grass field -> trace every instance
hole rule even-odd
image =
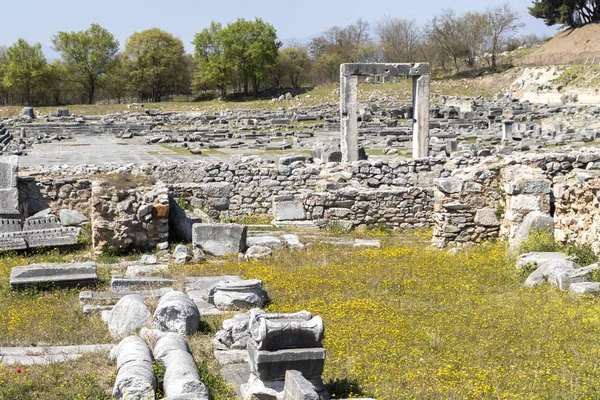
[[[429,247],[430,232],[391,233],[383,231],[361,234],[382,238],[383,249],[355,249],[316,244],[300,251],[279,251],[267,261],[238,262],[236,256],[215,262],[172,267],[171,274],[180,284],[186,275],[240,274],[245,277],[262,279],[273,301],[267,310],[277,312],[291,312],[305,309],[322,316],[326,327],[325,346],[328,353],[324,380],[336,398],[346,395],[372,396],[380,400],[413,399],[461,399],[466,398],[563,399],[596,398],[599,390],[598,369],[600,362],[600,304],[597,299],[572,297],[546,285],[533,290],[522,287],[525,276],[516,270],[503,244],[485,244],[455,255]],[[17,293],[10,290],[7,284],[11,266],[43,258],[59,261],[84,258],[85,252],[64,255],[8,256],[0,259],[0,345],[68,344],[110,342],[106,329],[96,317],[88,319],[80,315],[76,291]],[[115,369],[105,356],[91,355],[77,361],[50,367],[22,367],[22,374],[13,367],[0,367],[0,398],[46,399],[81,398],[99,399],[109,398],[103,390],[111,387]],[[210,335],[200,334],[190,339],[196,359],[208,361],[204,366],[213,385],[215,399],[229,399],[231,395],[215,375],[215,365],[210,359]],[[11,397],[9,393],[28,393],[20,397]],[[106,285],[107,274],[104,270],[102,285]],[[219,321],[210,320],[210,325],[217,326]]]
[[[300,105],[307,106],[316,106],[327,103],[337,104],[340,100],[334,90],[339,89],[339,84],[326,84],[310,88],[304,93],[298,96],[298,100],[274,102],[269,99],[254,100],[250,98],[245,101],[223,101],[217,100],[193,102],[177,101],[145,104],[145,109],[159,109],[163,112],[188,112],[199,111],[216,112],[227,109],[250,109],[257,108],[274,110],[281,107],[288,108]],[[504,80],[501,73],[484,80],[480,78],[448,79],[435,79],[431,81],[431,93],[435,95],[454,96],[467,96],[474,97],[478,96],[491,97],[500,89]],[[365,101],[372,96],[381,99],[391,98],[403,101],[409,101],[412,97],[412,84],[410,80],[397,83],[373,84],[359,84],[358,99]],[[67,105],[71,114],[82,115],[102,115],[127,112],[136,113],[145,111],[140,108],[128,108],[127,104],[95,104],[93,105]],[[8,117],[18,115],[23,107],[20,106],[2,106],[0,110],[0,117]],[[38,115],[48,115],[56,111],[56,106],[49,107],[34,107]],[[316,121],[307,121],[308,126]]]

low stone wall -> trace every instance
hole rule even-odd
[[[439,246],[477,242],[492,238],[511,239],[527,214],[532,211],[555,214],[551,188],[566,187],[569,198],[563,199],[556,194],[556,218],[568,218],[557,222],[557,239],[592,242],[592,236],[578,232],[588,228],[579,227],[586,199],[595,195],[591,187],[581,192],[577,185],[582,175],[570,175],[574,169],[585,168],[589,174],[600,168],[600,152],[583,151],[564,154],[536,154],[503,157],[405,160],[387,161],[361,161],[347,165],[336,163],[308,163],[300,160],[278,163],[254,157],[244,157],[229,163],[214,163],[202,162],[112,167],[90,167],[56,168],[20,178],[19,187],[23,215],[28,216],[49,206],[56,212],[62,208],[76,209],[91,217],[94,233],[94,245],[98,251],[107,247],[153,247],[168,240],[169,202],[200,210],[216,220],[232,220],[253,216],[277,217],[276,204],[293,202],[297,212],[292,219],[313,221],[321,226],[340,222],[346,229],[378,225],[403,228],[434,226],[433,242]],[[153,187],[141,187],[126,191],[92,189],[92,182],[102,178],[106,174],[140,174],[154,177],[160,183]]]

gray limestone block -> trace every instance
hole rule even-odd
[[[274,351],[258,350],[252,341],[248,342],[248,351],[250,370],[255,376],[264,381],[281,380],[285,379],[285,372],[288,370],[297,370],[308,379],[320,378],[323,372],[325,357],[325,350],[322,348],[313,348],[287,349]]]
[[[246,349],[250,334],[248,328],[250,315],[247,313],[235,314],[232,318],[223,321],[222,326],[223,329],[217,332],[215,337],[218,342],[222,344],[225,348],[235,350]]]
[[[285,382],[282,400],[320,400],[320,398],[312,383],[305,378],[299,371],[291,370],[285,371]]]
[[[7,189],[16,188],[17,184],[18,168],[18,156],[4,156],[0,158],[0,189]]]
[[[23,288],[27,286],[39,284],[50,284],[62,287],[74,287],[80,285],[92,284],[96,282],[97,278],[96,265],[94,262],[86,262],[82,263],[62,264],[32,264],[24,266],[13,267],[11,271],[10,283],[13,288]]]
[[[495,227],[500,226],[500,222],[496,215],[496,210],[492,208],[483,208],[477,210],[474,219],[475,224],[486,227]]]
[[[162,296],[158,303],[153,319],[152,326],[153,328],[169,332],[176,332],[182,334],[193,334],[198,330],[200,318],[200,314],[197,306],[186,294],[175,291]]]
[[[212,182],[201,185],[201,188],[208,197],[218,197],[229,198],[233,190],[233,184],[226,182]]]
[[[178,244],[175,249],[173,253],[173,258],[175,263],[178,264],[184,264],[189,261],[193,258],[193,254],[191,250],[186,246],[182,244]]]
[[[152,362],[135,361],[118,370],[113,389],[113,400],[155,400],[156,378],[152,369]]]
[[[268,299],[268,295],[263,289],[262,281],[255,279],[253,280],[244,280],[218,283],[211,292],[212,294],[212,302],[219,310],[240,309],[262,308]]]
[[[131,334],[148,325],[151,314],[148,308],[145,304],[142,296],[138,294],[132,294],[122,297],[110,312],[108,316],[108,328],[113,338],[122,338]]]
[[[236,254],[245,250],[246,246],[247,230],[247,226],[235,224],[194,224],[192,227],[192,242],[194,246],[202,248],[204,252],[217,256],[232,254]]]
[[[89,219],[83,214],[75,210],[61,209],[59,214],[59,218],[62,226],[78,226],[83,223],[87,222]]]
[[[144,340],[137,336],[130,336],[121,340],[118,345],[111,350],[111,358],[116,359],[117,371],[127,364],[133,362],[147,362],[151,364],[153,360],[152,353]]]
[[[279,158],[279,163],[283,165],[289,165],[293,163],[299,161],[303,162],[307,160],[306,159],[303,155],[289,154],[290,155],[285,155]]]
[[[300,200],[293,200],[290,201],[273,202],[273,211],[275,220],[279,221],[294,220],[306,220],[306,213],[303,202]]]
[[[200,381],[200,377],[196,365],[192,356],[188,351],[180,350],[170,350],[163,359],[165,370],[163,385],[166,396],[192,395],[199,400],[209,400],[207,387]]]
[[[305,247],[298,236],[299,235],[291,234],[285,234],[281,236],[287,247],[288,247],[292,249],[301,249]]]
[[[245,259],[252,260],[266,259],[272,255],[272,249],[268,247],[259,245],[253,245],[248,248],[244,256]]]
[[[260,246],[268,247],[272,249],[277,249],[282,247],[283,245],[281,240],[273,236],[259,236],[255,237],[251,237],[247,238],[247,246],[249,247],[257,245]]]
[[[125,291],[145,289],[170,287],[176,282],[171,279],[155,277],[141,277],[129,278],[113,275],[111,281],[111,289],[116,292],[121,291],[121,292]]]
[[[186,337],[179,333],[169,332],[162,334],[159,340],[155,344],[153,353],[156,360],[160,360],[166,357],[171,351],[178,350],[187,352],[191,352]]]
[[[434,180],[435,186],[441,191],[447,194],[459,193],[462,191],[463,183],[460,179],[452,177],[446,178],[438,178]]]
[[[564,291],[568,290],[571,284],[576,283],[586,282],[590,280],[592,276],[593,271],[598,269],[598,264],[593,264],[588,266],[571,270],[559,270],[552,273],[548,278],[548,282],[553,285]]]
[[[530,195],[520,194],[520,195],[509,197],[509,208],[512,210],[524,212],[533,211],[538,211],[540,207],[540,198],[534,195]]]
[[[18,190],[15,186],[11,188],[0,189],[0,215],[19,215],[19,201]]]
[[[540,267],[544,264],[551,262],[562,260],[568,260],[568,256],[566,254],[558,252],[529,252],[531,253],[526,253],[519,256],[516,263],[516,269],[522,269],[527,268],[532,265],[535,265],[536,267]]]
[[[569,292],[573,294],[580,295],[593,295],[597,296],[600,295],[600,282],[578,282],[572,283],[569,287]]]

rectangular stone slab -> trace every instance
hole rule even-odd
[[[11,272],[10,283],[11,287],[16,288],[23,288],[34,285],[45,284],[49,284],[61,287],[73,287],[92,284],[95,284],[97,280],[96,265],[93,261],[83,263],[61,264],[34,264],[23,266],[13,267]]]
[[[114,305],[123,297],[130,294],[140,294],[144,299],[159,298],[168,293],[174,290],[171,288],[160,288],[153,290],[147,290],[124,292],[103,292],[83,291],[79,293],[79,300],[81,305]]]
[[[268,351],[258,350],[251,340],[248,344],[248,360],[251,372],[261,380],[284,380],[286,370],[297,370],[307,379],[313,379],[320,378],[323,372],[325,357],[325,350],[321,348],[290,349],[274,351]]]
[[[111,282],[111,287],[113,291],[119,292],[128,291],[132,290],[136,288],[140,289],[143,288],[162,288],[171,286],[176,282],[172,279],[160,278],[149,277],[131,278],[125,278],[121,276],[113,276]]]
[[[200,247],[206,252],[212,255],[219,256],[230,254],[236,254],[245,250],[246,246],[247,226],[235,224],[194,224],[192,227],[192,242],[195,247]]]

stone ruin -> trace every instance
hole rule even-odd
[[[379,64],[370,63],[366,64],[340,64],[340,97],[341,145],[342,161],[347,162],[357,161],[359,157],[357,115],[358,117],[357,85],[359,76],[384,76],[388,77],[409,76],[413,78],[413,102],[412,107],[414,115],[412,123],[413,137],[413,158],[427,157],[429,152],[429,95],[430,69],[428,63],[406,64]]]
[[[24,219],[21,213],[21,207],[19,201],[19,192],[17,186],[18,156],[10,156],[0,159],[0,251],[15,250],[21,250],[38,247],[51,247],[72,246],[77,244],[80,228],[69,226],[63,226],[54,215],[37,215]]]

